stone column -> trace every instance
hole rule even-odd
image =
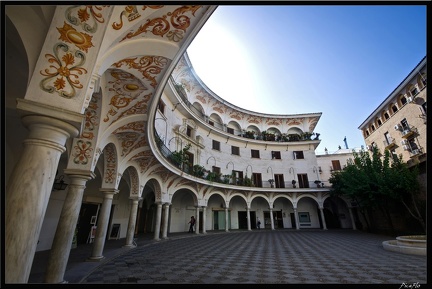
[[[131,200],[131,208],[129,214],[129,218],[127,231],[126,238],[126,243],[123,247],[136,247],[133,243],[133,241],[135,234],[136,219],[138,208],[138,204],[141,198],[137,197],[139,196],[135,196],[130,198]]]
[[[274,221],[273,214],[273,210],[274,209],[270,208],[270,216],[271,226],[271,230],[274,230]]]
[[[101,192],[104,193],[104,197],[100,212],[99,213],[99,217],[97,222],[97,226],[95,239],[93,245],[92,253],[88,260],[91,261],[99,261],[104,258],[102,254],[104,246],[107,233],[107,229],[108,225],[112,202],[114,194],[118,193],[118,190],[112,189],[100,189]]]
[[[247,207],[247,221],[248,231],[251,231],[251,224],[250,213],[250,209],[251,208]]]
[[[352,210],[352,208],[350,207],[348,208],[349,210],[350,215],[353,228],[353,230],[357,230],[355,222],[354,217]]]
[[[65,121],[45,116],[29,115],[22,117],[22,122],[29,130],[29,136],[23,143],[23,151],[8,181],[5,194],[5,249],[5,283],[26,283],[29,277],[38,240],[59,162],[60,156],[66,150],[64,146],[67,139],[78,134],[78,129]]]
[[[168,239],[167,234],[169,219],[169,208],[170,204],[168,203],[167,203],[163,205],[163,210],[164,214],[162,224],[162,239]]]
[[[323,207],[319,207],[320,212],[323,225],[323,230],[327,230],[326,222],[325,219],[323,209]]]
[[[203,219],[202,224],[203,222],[202,227],[202,233],[204,234],[208,233],[206,231],[206,206],[204,206],[202,207],[203,213]]]
[[[294,213],[296,225],[296,229],[299,230],[300,230],[298,216],[297,212],[297,208],[294,208]]]
[[[225,228],[226,226],[225,231],[228,232],[229,232],[229,222],[228,211],[228,207],[226,207],[225,210],[225,216],[226,224]]]
[[[199,213],[199,206],[197,206],[196,209],[196,217],[195,230],[195,234],[199,234],[199,226],[200,222]]]
[[[85,187],[87,181],[95,177],[93,172],[68,169],[63,172],[68,175],[70,182],[55,234],[48,261],[45,277],[45,283],[67,283],[63,280],[72,244],[73,238],[76,228],[80,210],[82,204],[82,200]]]
[[[154,234],[154,240],[158,241],[160,240],[159,235],[160,237],[161,218],[162,212],[162,204],[160,203],[156,203],[157,205],[156,218]]]

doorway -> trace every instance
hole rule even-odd
[[[96,226],[96,224],[92,224],[92,220],[92,217],[96,216],[96,218],[93,218],[95,220],[97,220],[97,216],[99,206],[98,204],[82,203],[77,223],[77,244],[86,244],[88,240],[89,234],[91,231],[92,226]]]
[[[295,217],[294,213],[290,213],[291,222],[292,226],[292,228],[297,228],[296,225]]]
[[[238,214],[239,229],[246,229],[248,228],[247,213],[246,211],[239,211]]]

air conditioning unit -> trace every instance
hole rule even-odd
[[[395,125],[394,129],[397,130],[401,131],[399,130],[401,130],[401,125],[397,124],[398,125]]]
[[[404,136],[408,134],[409,132],[410,134],[410,130],[408,129],[406,129],[402,131],[402,136]]]
[[[411,96],[407,98],[407,102],[410,103],[414,100],[413,99]]]
[[[403,145],[403,149],[405,150],[409,150],[410,149],[409,145]]]
[[[411,151],[412,155],[416,155],[420,153],[419,149],[415,149]]]
[[[408,141],[406,140],[401,140],[400,144],[401,142],[401,145],[407,145],[408,143]]]

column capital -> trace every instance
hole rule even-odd
[[[99,191],[106,194],[112,194],[114,195],[120,192],[119,191],[118,189],[104,188],[100,188]]]
[[[93,179],[97,176],[96,175],[94,172],[88,170],[72,169],[64,169],[64,173],[69,176],[72,177],[74,176],[84,178],[88,180]]]
[[[17,110],[20,116],[23,118],[30,116],[34,116],[35,117],[40,116],[44,116],[53,119],[59,120],[69,124],[73,126],[77,133],[70,133],[73,137],[77,136],[81,126],[84,115],[79,113],[69,111],[48,105],[46,104],[40,103],[26,99],[17,98]]]

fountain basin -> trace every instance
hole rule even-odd
[[[394,240],[384,241],[382,244],[384,249],[390,251],[396,252],[413,255],[419,255],[426,256],[426,250],[427,240],[426,235],[414,235],[410,236],[399,236]]]

